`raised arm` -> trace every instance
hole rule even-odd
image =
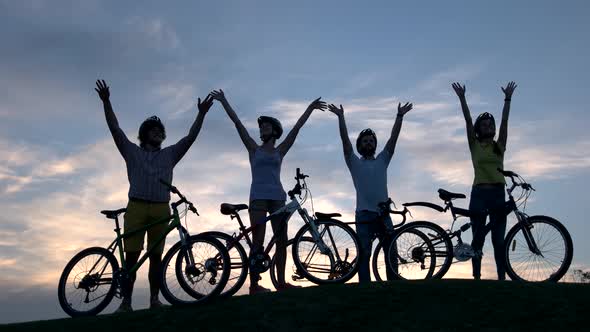
[[[312,112],[316,109],[325,110],[327,106],[325,102],[320,100],[321,97],[315,100],[310,104],[291,130],[287,135],[281,144],[277,147],[282,156],[286,155],[289,150],[294,143],[299,131],[308,119]]]
[[[119,126],[118,121],[112,107],[110,100],[110,91],[108,86],[104,80],[97,80],[96,83],[97,88],[94,89],[98,94],[103,103],[103,105],[106,121],[109,129],[111,133],[116,130],[120,129]]]
[[[452,86],[454,90],[459,98],[461,105],[462,111],[465,119],[468,141],[470,148],[475,139],[475,133],[473,124],[469,109],[466,100],[465,93],[466,89],[464,84],[462,87],[460,83],[453,83]]]
[[[190,129],[188,135],[183,138],[177,143],[173,146],[175,158],[175,162],[179,162],[186,153],[190,147],[195,141],[202,127],[203,122],[206,114],[212,106],[213,100],[212,96],[208,95],[201,103],[201,98],[198,98],[197,109],[198,107],[198,112],[197,116]]]
[[[248,132],[239,119],[237,115],[233,109],[228,102],[224,94],[223,90],[215,90],[210,93],[213,99],[217,100],[221,103],[225,110],[228,115],[234,124],[243,143],[248,150],[249,151],[254,151],[258,146],[254,140],[249,136]]]
[[[510,106],[512,95],[517,85],[512,81],[507,84],[506,88],[503,87],[501,88],[505,95],[504,103],[500,128],[499,130],[498,143],[504,148],[506,148],[507,140],[507,135],[508,121],[510,110]]]
[[[398,110],[396,118],[394,125],[392,129],[391,135],[385,146],[385,150],[389,153],[390,156],[393,156],[399,134],[400,134],[403,120],[403,116],[407,113],[413,108],[413,104],[408,102],[402,106],[401,103],[398,103]]]
[[[198,98],[197,109],[198,107],[198,114],[189,131],[189,133],[186,137],[191,143],[195,141],[202,127],[205,116],[211,107],[213,102],[213,97],[209,94],[202,102],[200,98]]]
[[[351,143],[348,134],[344,116],[344,111],[342,105],[340,105],[340,109],[333,104],[328,105],[328,110],[337,115],[339,122],[339,129],[340,135],[342,142],[344,155],[346,160],[354,153],[352,144]]]
[[[126,153],[126,146],[132,144],[128,139],[124,133],[119,126],[118,121],[114,112],[110,100],[110,91],[108,86],[104,80],[97,80],[96,83],[97,88],[94,89],[98,94],[103,103],[103,105],[106,121],[109,129],[117,147],[121,154],[125,157]]]

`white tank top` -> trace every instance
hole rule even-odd
[[[277,148],[272,152],[265,151],[262,147],[258,147],[250,156],[250,162],[252,178],[252,182],[250,190],[250,202],[257,199],[277,200],[286,201],[286,194],[280,180],[280,173],[282,162],[282,157]]]

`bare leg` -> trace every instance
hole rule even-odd
[[[250,256],[254,253],[262,251],[263,249],[264,240],[266,228],[266,223],[262,223],[257,225],[258,222],[266,217],[266,211],[252,210],[249,214],[250,218],[250,222],[253,227],[252,234],[252,239],[253,245],[250,252]],[[251,287],[258,285],[259,278],[259,274],[254,272],[250,271],[250,279]]]
[[[287,253],[286,252],[286,246],[288,239],[287,228],[287,224],[283,217],[273,218],[271,223],[276,240],[276,248],[275,255],[277,271],[277,279],[279,285],[286,285],[285,276],[285,270]]]

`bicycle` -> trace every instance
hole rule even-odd
[[[290,200],[286,205],[258,222],[263,223],[267,222],[276,216],[280,214],[286,225],[296,211],[305,223],[290,242],[292,246],[292,256],[295,264],[305,278],[316,284],[345,282],[354,276],[358,268],[357,264],[352,264],[347,260],[356,258],[359,246],[359,242],[355,232],[348,226],[332,218],[340,214],[327,214],[316,212],[313,218],[303,206],[310,192],[304,179],[309,176],[304,174],[297,168],[295,177],[296,183],[293,189],[287,192]],[[229,215],[232,220],[236,218],[239,225],[238,233],[231,235],[221,232],[212,231],[203,233],[215,237],[224,243],[230,254],[231,266],[231,271],[229,280],[220,296],[232,296],[241,288],[245,281],[249,270],[260,274],[270,269],[273,261],[269,254],[276,241],[274,234],[267,246],[261,251],[248,256],[239,240],[245,239],[248,246],[252,248],[252,242],[249,235],[253,227],[246,227],[240,218],[239,211],[248,209],[248,205],[224,203],[220,205],[220,212],[225,215]],[[275,287],[279,286],[275,275],[271,274],[271,278]],[[307,254],[306,250],[312,251]],[[302,199],[303,190],[305,194]]]
[[[71,317],[96,315],[106,308],[114,297],[122,298],[129,292],[128,287],[131,278],[154,250],[172,230],[177,229],[181,240],[170,248],[162,260],[161,281],[161,291],[166,300],[174,305],[184,305],[208,302],[222,291],[229,276],[229,255],[224,245],[214,238],[200,234],[191,236],[181,222],[181,218],[186,216],[189,210],[198,215],[197,209],[177,188],[161,180],[174,194],[179,196],[179,200],[171,204],[173,214],[156,221],[140,229],[122,234],[118,218],[120,214],[126,212],[126,208],[100,211],[106,218],[114,220],[116,237],[107,248],[93,247],[82,250],[68,262],[61,275],[58,286],[58,295],[60,306]],[[168,223],[166,231],[141,257],[135,265],[127,266],[122,244],[123,239],[162,223]],[[121,264],[121,268],[114,254],[117,250]],[[179,214],[178,207],[183,204],[185,208]]]
[[[541,215],[529,216],[524,212],[528,198],[535,189],[520,176],[514,172],[497,169],[500,173],[511,180],[512,184],[506,191],[509,197],[502,211],[507,214],[514,212],[517,222],[508,232],[505,238],[504,254],[507,275],[513,280],[526,281],[548,281],[557,282],[565,275],[571,263],[573,255],[573,246],[571,237],[565,226],[555,219],[550,217]],[[453,262],[453,258],[457,261],[465,261],[481,254],[474,251],[471,245],[462,242],[461,233],[466,231],[471,227],[471,223],[464,224],[457,230],[453,230],[455,223],[459,217],[468,217],[476,213],[489,214],[490,211],[471,211],[453,206],[453,200],[466,198],[465,194],[453,193],[439,188],[439,196],[444,202],[444,207],[428,202],[414,202],[402,204],[407,207],[418,206],[430,208],[442,213],[450,211],[453,218],[450,230],[444,230],[436,224],[428,221],[418,221],[407,224],[404,229],[418,229],[429,235],[431,241],[435,248],[435,258],[443,263],[437,264],[437,269],[432,278],[442,278],[448,271]],[[515,199],[513,195],[514,190],[519,186],[522,190],[519,197]],[[489,222],[484,228],[484,234],[490,231],[491,226]],[[457,238],[457,243],[453,246],[452,239]]]
[[[378,242],[373,253],[373,273],[378,281],[382,281],[380,274],[385,275],[388,268],[386,264],[392,264],[388,279],[424,279],[430,277],[434,270],[435,257],[432,257],[434,248],[430,246],[428,250],[423,250],[422,245],[429,242],[428,237],[423,233],[416,231],[411,231],[405,232],[401,238],[396,230],[406,223],[406,215],[410,211],[406,208],[402,211],[394,211],[390,207],[393,203],[390,197],[387,201],[378,204],[379,215],[373,220],[361,223],[377,223],[384,227],[372,235],[372,242],[377,238]],[[391,241],[396,242],[396,251],[394,254],[398,259],[394,262],[384,259],[385,253],[382,249],[381,243],[388,243]],[[385,229],[384,218],[389,214],[397,214],[402,215],[403,220],[397,224],[393,225],[393,229],[389,230]],[[303,272],[292,262],[291,268],[293,272],[291,279],[296,282],[304,282],[306,278]],[[277,283],[276,279],[275,262],[273,257],[270,271],[271,279],[276,288]],[[302,237],[300,240],[301,243],[307,242],[309,246],[314,246],[312,237]],[[355,258],[348,264],[357,265],[357,258]],[[287,246],[293,246],[294,239],[288,241]],[[347,225],[360,223],[355,222],[341,222]],[[419,238],[412,240],[412,236]]]

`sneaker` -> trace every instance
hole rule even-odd
[[[167,307],[169,307],[169,305],[163,303],[157,298],[150,301],[150,309],[159,309]]]
[[[259,285],[251,285],[249,289],[249,294],[252,295],[260,293],[266,293],[271,292],[271,290],[267,288],[263,287]]]
[[[133,311],[132,307],[130,303],[122,302],[120,306],[118,308],[114,313],[116,314],[123,313],[133,312]]]
[[[289,289],[293,289],[302,288],[302,286],[293,285],[289,283],[284,283],[286,284],[279,285],[276,289],[278,292],[283,291]]]

